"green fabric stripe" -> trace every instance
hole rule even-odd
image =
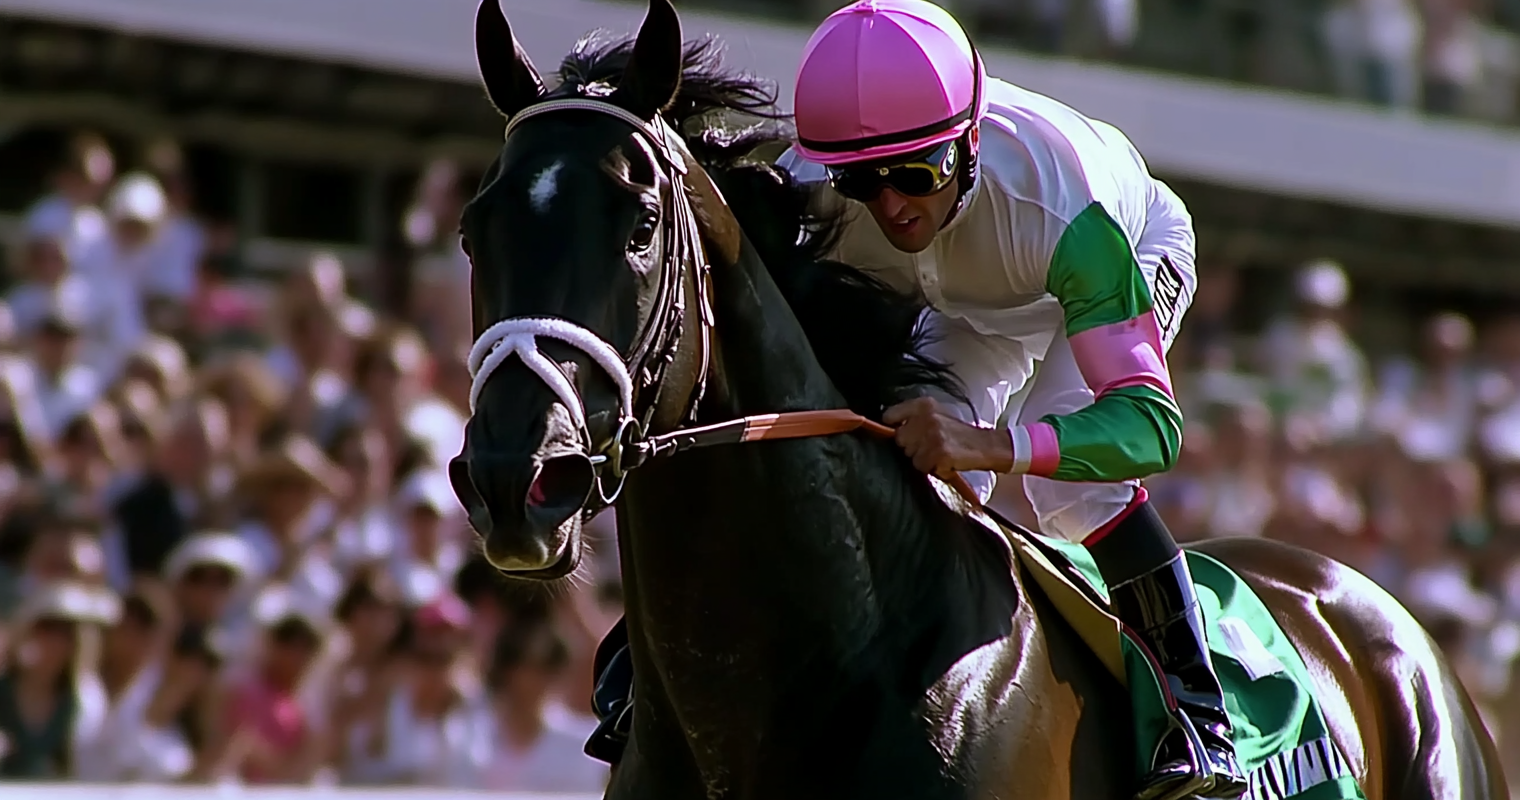
[[[1100,397],[1091,405],[1067,415],[1048,415],[1040,419],[1055,429],[1060,448],[1060,461],[1052,479],[1075,482],[1116,482],[1133,478],[1143,478],[1170,470],[1180,452],[1183,420],[1180,410],[1171,398],[1149,386],[1132,386],[1111,390]]]
[[[1301,656],[1258,596],[1237,574],[1215,559],[1195,551],[1185,551],[1208,628],[1207,636],[1217,674],[1226,692],[1226,703],[1241,768],[1256,781],[1270,783],[1271,761],[1292,761],[1290,755],[1299,747],[1325,738],[1329,731],[1314,693],[1315,684]],[[1120,638],[1128,677],[1134,729],[1136,734],[1135,767],[1137,778],[1149,770],[1151,754],[1169,726],[1159,675],[1127,635]],[[1283,672],[1252,677],[1230,647],[1219,623],[1229,617],[1246,623],[1261,644],[1283,667]],[[1040,541],[1063,555],[1082,577],[1106,599],[1109,595],[1089,551],[1081,544],[1040,536]],[[1345,775],[1287,793],[1288,800],[1366,800],[1353,777]],[[1312,768],[1298,775],[1290,769],[1275,775],[1291,786],[1295,778],[1313,775]],[[1278,797],[1275,792],[1264,790],[1249,797]],[[1332,743],[1343,761],[1345,753]]]
[[[1064,308],[1067,335],[1072,336],[1091,329],[1136,318],[1151,310],[1153,303],[1148,285],[1137,263],[1129,238],[1099,202],[1093,202],[1072,220],[1058,242],[1046,277],[1046,288]]]

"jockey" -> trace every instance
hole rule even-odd
[[[1143,159],[1122,132],[1046,97],[989,76],[964,31],[946,11],[924,0],[861,0],[830,15],[807,43],[794,91],[797,144],[779,163],[803,183],[816,183],[824,211],[844,214],[843,236],[831,256],[926,300],[925,326],[934,334],[930,354],[949,364],[966,389],[971,405],[945,397],[916,399],[888,409],[883,417],[917,467],[931,473],[965,472],[985,502],[998,474],[1020,476],[1044,533],[1086,543],[1110,590],[1113,610],[1156,656],[1180,707],[1204,741],[1206,775],[1194,773],[1180,729],[1166,739],[1136,797],[1148,800],[1178,796],[1239,797],[1248,787],[1236,762],[1223,695],[1206,646],[1203,620],[1184,558],[1138,480],[1171,468],[1178,454],[1183,426],[1164,358],[1196,288],[1194,233],[1190,215],[1177,195],[1150,174]]]

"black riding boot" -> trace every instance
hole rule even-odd
[[[592,711],[600,722],[584,746],[584,752],[591,757],[615,766],[620,760],[631,732],[633,700],[633,670],[628,644],[626,619],[621,618],[599,645],[594,660],[595,685],[592,698]]]
[[[1109,585],[1112,610],[1154,656],[1177,703],[1180,726],[1168,732],[1153,757],[1152,771],[1143,778],[1135,800],[1181,800],[1185,798],[1239,798],[1249,788],[1237,762],[1222,689],[1216,676],[1206,644],[1204,621],[1185,559],[1154,509],[1143,502],[1090,550]],[[1202,752],[1194,754],[1188,724],[1196,733]]]

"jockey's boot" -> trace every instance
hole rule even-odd
[[[1185,798],[1240,798],[1249,787],[1238,764],[1221,686],[1213,668],[1206,642],[1204,622],[1186,560],[1163,521],[1142,495],[1138,503],[1089,549],[1110,588],[1112,610],[1154,658],[1177,705],[1178,725],[1166,734],[1152,758],[1152,769],[1142,780],[1134,800],[1181,800]]]
[[[583,748],[586,755],[614,766],[620,761],[631,731],[633,702],[633,671],[625,619],[620,619],[598,646],[594,661],[595,685],[592,698],[592,709],[599,723]]]
[[[1154,758],[1152,771],[1143,778],[1135,800],[1171,800],[1183,798],[1240,798],[1249,788],[1236,759],[1223,693],[1206,646],[1203,617],[1184,556],[1179,552],[1169,563],[1114,587],[1110,592],[1115,613],[1140,639],[1156,658],[1178,707],[1177,711],[1195,730],[1203,751],[1197,754],[1209,775],[1195,773],[1188,733],[1182,727],[1172,729],[1163,739]]]

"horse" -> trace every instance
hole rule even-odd
[[[761,155],[786,146],[786,127],[765,84],[725,70],[714,41],[686,43],[670,0],[653,0],[633,40],[582,40],[560,65],[560,85],[548,90],[494,0],[484,0],[476,17],[476,54],[487,96],[508,121],[505,143],[462,215],[461,234],[472,265],[472,415],[448,475],[490,562],[509,577],[551,584],[573,574],[584,554],[580,525],[591,514],[615,505],[634,686],[631,738],[606,790],[608,798],[912,798],[916,800],[1118,798],[1133,791],[1134,744],[1127,693],[956,495],[915,470],[890,441],[850,431],[897,399],[954,383],[946,367],[923,356],[918,300],[899,296],[862,272],[824,258],[837,225],[809,212],[807,194]],[[1329,728],[1368,798],[1508,799],[1495,751],[1465,692],[1420,626],[1387,593],[1353,570],[1304,550],[1244,539],[1199,546],[1246,578],[1306,660]],[[736,113],[761,121],[736,127]]]

